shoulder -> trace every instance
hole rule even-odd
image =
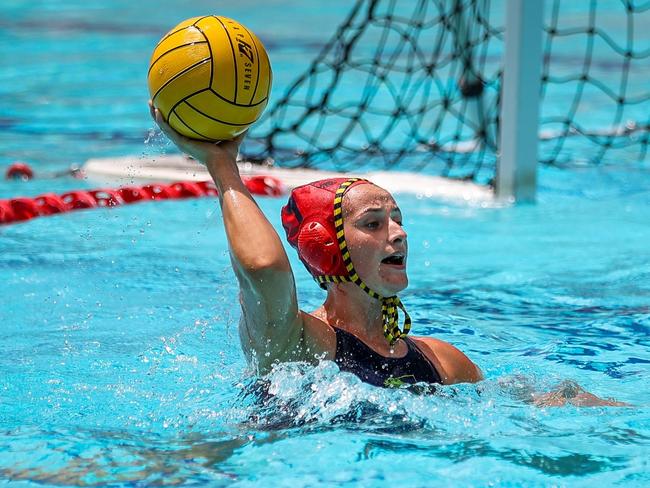
[[[444,341],[438,339],[427,337],[413,337],[413,339],[422,351],[438,370],[442,378],[444,384],[450,384],[466,382],[477,382],[483,379],[483,375],[480,369],[462,352],[454,346]]]
[[[337,342],[335,329],[319,318],[309,313],[302,311],[300,313],[302,322],[303,332],[303,354],[306,360],[310,361],[316,359],[321,359],[334,360],[336,351],[336,346]]]

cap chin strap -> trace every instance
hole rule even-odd
[[[334,204],[334,220],[336,236],[343,260],[349,276],[322,275],[315,278],[319,284],[349,282],[355,283],[371,297],[381,301],[382,309],[383,332],[385,337],[391,346],[401,337],[409,333],[411,326],[411,319],[400,299],[396,296],[385,297],[372,290],[361,280],[352,263],[344,235],[342,211],[342,202],[344,194],[352,184],[363,179],[351,178],[341,184],[335,193]],[[399,327],[398,308],[402,310],[404,317],[403,331]]]

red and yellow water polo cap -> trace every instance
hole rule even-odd
[[[381,301],[384,333],[385,337],[391,345],[399,338],[409,332],[411,325],[411,320],[398,296],[385,297],[370,289],[358,275],[351,260],[344,233],[342,203],[345,193],[353,186],[369,183],[367,180],[355,178],[332,178],[317,181],[295,188],[292,192],[287,205],[282,208],[282,223],[286,233],[288,242],[297,250],[300,259],[310,273],[323,289],[327,283],[354,282],[370,296]],[[404,314],[404,328],[399,329],[398,307]]]

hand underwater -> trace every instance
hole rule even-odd
[[[604,399],[588,392],[575,382],[566,380],[562,382],[557,388],[550,392],[542,394],[533,394],[533,404],[539,407],[555,407],[564,406],[568,404],[581,407],[610,406],[622,407],[631,406],[630,404],[612,399]]]

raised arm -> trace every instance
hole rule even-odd
[[[236,160],[243,134],[234,140],[217,143],[202,142],[184,137],[173,130],[163,119],[159,111],[153,109],[150,102],[152,115],[163,132],[183,151],[206,165],[218,189],[220,203],[234,271],[239,282],[242,317],[240,324],[240,336],[243,348],[249,360],[253,359],[263,372],[275,361],[298,359],[303,332],[302,318],[298,308],[294,279],[287,256],[279,236],[258,206],[241,180]]]

